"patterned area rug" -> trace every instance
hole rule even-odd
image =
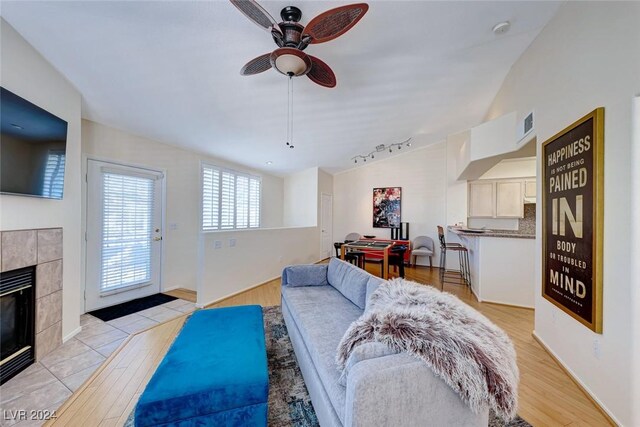
[[[269,407],[268,422],[269,426],[280,427],[290,426],[301,427],[314,427],[319,426],[313,407],[294,353],[282,315],[280,306],[263,307],[266,341],[269,371]],[[531,427],[528,423],[519,417],[509,423],[504,423],[491,412],[488,427]],[[133,427],[133,411],[129,416],[125,426]]]

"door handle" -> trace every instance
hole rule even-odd
[[[152,240],[157,241],[161,241],[162,239],[161,235],[160,237],[156,237]]]

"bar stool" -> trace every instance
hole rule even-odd
[[[345,261],[349,262],[353,264],[362,269],[365,269],[365,253],[361,251],[351,250],[345,253]]]
[[[443,227],[437,226],[441,250],[440,257],[440,279],[443,287],[445,283],[463,284],[471,286],[471,281],[468,252],[467,248],[461,244],[457,243],[446,243]],[[460,270],[446,270],[446,259],[447,251],[454,251],[458,253],[459,258]],[[455,277],[453,281],[451,280],[447,281],[447,275],[453,275],[461,277],[459,278]]]
[[[389,266],[399,267],[399,274],[401,278],[405,278],[405,274],[404,263],[405,253],[407,250],[407,246],[403,245],[394,246],[389,250],[388,265]]]
[[[348,250],[345,254],[345,261],[349,262],[363,269],[365,268],[365,253],[361,251],[352,250]],[[336,258],[340,258],[340,253],[341,247],[344,243],[339,242],[335,242],[334,246],[336,254]],[[351,240],[345,240],[344,244],[351,242]]]

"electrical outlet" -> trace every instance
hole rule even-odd
[[[221,249],[222,247],[222,241],[220,240],[215,240],[214,243],[214,248],[217,249]]]
[[[234,238],[230,238],[229,241],[229,247],[235,247],[236,245],[236,239]]]
[[[170,223],[169,225],[169,229],[172,230],[177,230],[178,228],[178,224],[176,223]]]
[[[593,341],[593,354],[596,359],[600,359],[601,357],[601,348],[600,343],[598,338],[595,338]]]

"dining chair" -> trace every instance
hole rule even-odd
[[[435,245],[433,239],[428,236],[419,236],[414,239],[412,243],[411,260],[411,264],[416,265],[417,257],[424,256],[429,258],[429,267],[432,268],[432,257],[434,254]]]

